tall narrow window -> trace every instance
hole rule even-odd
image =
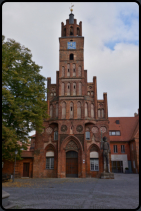
[[[70,95],[70,83],[68,83],[67,86],[67,95]]]
[[[70,54],[70,60],[74,60],[74,55],[72,54]]]
[[[76,83],[73,83],[73,95],[76,95]]]
[[[66,103],[64,101],[62,104],[62,119],[65,119],[66,117]]]
[[[125,145],[121,145],[121,153],[125,153]]]
[[[62,67],[62,77],[66,76],[65,75],[65,69],[63,65]]]
[[[81,118],[81,103],[79,101],[77,104],[77,118]]]
[[[58,103],[56,103],[56,117],[58,117]]]
[[[76,76],[76,69],[74,68],[76,68],[74,63],[73,65],[73,76]]]
[[[90,153],[90,170],[93,171],[99,171],[99,153],[97,151],[93,151],[91,152]]]
[[[98,109],[98,118],[104,118],[104,109]]]
[[[73,102],[71,102],[70,105],[70,118],[73,118]]]
[[[50,105],[50,118],[52,118],[53,114],[53,107],[54,106]]]
[[[102,109],[101,112],[101,117],[104,118],[104,109]]]
[[[70,64],[67,64],[67,76],[70,76]]]
[[[64,36],[66,36],[66,28],[64,28]]]
[[[55,128],[54,131],[54,140],[58,140],[58,128]]]
[[[70,30],[70,35],[73,35],[73,27],[71,25]]]
[[[61,89],[62,93],[62,96],[64,96],[64,83],[62,83],[62,91]]]
[[[86,138],[86,140],[90,140],[90,132],[88,131],[85,132]]]
[[[100,118],[100,113],[101,113],[99,108],[98,111],[98,118]]]
[[[77,27],[77,36],[80,36],[79,29],[79,27]]]
[[[81,76],[81,66],[79,66],[78,69],[78,76]]]
[[[46,169],[54,169],[54,152],[52,151],[48,151],[46,154]]]
[[[91,117],[94,118],[94,106],[95,105],[91,104]]]
[[[113,145],[114,149],[114,153],[117,153],[117,145]]]
[[[79,84],[79,95],[82,95],[82,85],[80,81]]]
[[[89,116],[88,115],[88,105],[89,104],[85,103],[85,117]]]

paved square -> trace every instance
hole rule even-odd
[[[139,203],[139,174],[115,174],[115,179],[108,179],[86,178],[56,178],[34,179],[30,178],[24,179],[15,179],[14,183],[11,182],[3,183],[3,190],[7,191],[10,195],[9,200],[15,204],[15,209],[24,209],[28,208],[41,209],[134,209],[138,207]]]

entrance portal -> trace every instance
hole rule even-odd
[[[78,153],[74,151],[70,151],[66,152],[66,177],[78,177]]]

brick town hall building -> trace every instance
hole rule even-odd
[[[61,26],[61,36],[59,40],[60,47],[59,52],[59,71],[56,71],[56,84],[51,84],[51,78],[47,78],[47,84],[48,92],[47,97],[48,113],[50,117],[44,123],[45,128],[41,134],[37,133],[32,137],[30,150],[22,152],[23,161],[17,161],[16,166],[16,172],[19,177],[30,177],[37,178],[56,177],[60,178],[69,177],[78,177],[82,178],[89,177],[100,177],[100,175],[103,171],[103,152],[100,148],[101,142],[101,137],[106,136],[109,143],[110,144],[109,128],[110,126],[109,122],[112,122],[112,131],[120,131],[122,133],[119,128],[115,123],[117,118],[109,120],[108,116],[107,93],[103,93],[103,100],[97,100],[97,80],[95,75],[92,82],[87,82],[87,70],[84,70],[84,38],[82,35],[82,21],[78,25],[76,19],[74,19],[74,15],[71,13],[66,21],[66,26],[62,21]],[[130,137],[126,140],[122,139],[118,143],[118,136],[116,140],[112,139],[112,148],[109,155],[110,163],[110,169],[112,172],[111,152],[114,153],[113,150],[114,140],[120,150],[120,144],[124,145],[124,152],[127,151],[126,155],[123,161],[127,161],[126,166],[119,164],[122,167],[128,167],[128,153],[130,157]],[[137,127],[138,121],[137,116],[132,118],[137,120],[132,121],[131,119],[132,125],[131,129],[134,133],[136,127],[136,135],[138,130]],[[5,161],[3,172],[6,167],[12,170],[13,166],[12,164],[8,166]],[[124,124],[126,125],[127,120],[124,120]],[[135,142],[134,137],[131,142]],[[133,136],[133,134],[130,130],[131,136]],[[136,158],[136,167],[138,162]],[[119,120],[122,124],[122,119]],[[114,163],[115,167],[118,164]]]

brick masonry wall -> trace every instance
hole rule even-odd
[[[15,178],[18,178],[23,177],[23,163],[29,163],[29,177],[32,177],[33,167],[33,159],[31,158],[23,158],[23,160],[18,160],[16,161],[15,170]],[[4,162],[4,166],[2,170],[2,173],[7,173],[13,175],[14,173],[14,162],[5,160]]]
[[[115,141],[111,142],[110,143],[111,154],[127,154],[127,159],[130,160],[131,160],[130,155],[130,149],[129,142],[115,142],[117,141],[113,142]],[[124,145],[125,147],[125,153],[122,153],[121,150],[121,145]],[[114,145],[117,145],[117,153],[114,153]]]

